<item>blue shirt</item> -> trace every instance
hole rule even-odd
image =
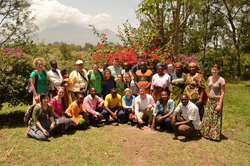
[[[127,100],[127,97],[124,95],[122,98],[123,101],[124,99],[126,106],[131,106],[132,104],[132,100],[136,98],[135,97],[134,95],[131,95],[130,99]],[[128,109],[124,109],[125,113],[128,113]]]
[[[158,100],[155,106],[155,108],[152,114],[153,116],[157,116],[158,113],[159,115],[159,113],[163,115],[168,114],[170,114],[171,115],[175,109],[176,105],[174,101],[171,99],[169,99],[166,105],[165,104],[165,108]]]

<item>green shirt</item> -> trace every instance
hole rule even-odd
[[[37,122],[41,122],[47,119],[47,116],[52,117],[53,117],[52,111],[52,107],[49,105],[47,110],[46,111],[42,109],[42,111],[40,111],[40,105],[36,105],[34,108],[32,115],[31,125],[35,124]]]
[[[124,96],[124,91],[126,88],[126,84],[123,82],[121,82],[121,83],[117,81],[116,84],[117,93],[122,96]]]
[[[89,81],[89,89],[93,87],[96,88],[96,93],[99,94],[97,93],[102,93],[102,77],[99,72],[95,73],[92,71],[91,74]]]
[[[38,79],[36,83],[36,88],[35,86],[36,90],[36,93],[40,93],[47,92],[47,88],[45,82],[46,78],[45,71],[44,72],[43,70],[41,75],[37,70],[38,75]],[[33,71],[30,76],[30,77],[34,77],[34,78],[36,77],[36,73]]]
[[[114,66],[110,66],[107,68],[111,70],[111,75],[113,76],[117,76],[117,74],[121,73],[122,69],[122,68],[118,66],[117,68],[114,68]]]

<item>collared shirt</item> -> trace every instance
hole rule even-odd
[[[117,68],[114,68],[114,66],[110,66],[107,68],[111,70],[111,75],[113,76],[117,76],[117,74],[121,73],[122,69],[121,67],[117,66]]]
[[[47,74],[49,79],[51,83],[51,90],[55,90],[54,89],[59,87],[59,85],[60,87],[63,81],[63,79],[59,69],[56,69],[57,73],[52,71],[51,69]]]
[[[98,96],[96,94],[94,98],[93,99],[91,95],[89,95],[85,97],[83,103],[83,109],[87,111],[89,113],[87,114],[91,114],[95,116],[96,116],[100,113],[98,112],[95,111],[96,109],[97,104],[103,104],[104,102],[105,101]]]
[[[104,106],[107,106],[109,108],[115,108],[121,106],[122,106],[121,101],[121,97],[118,93],[117,95],[114,99],[111,94],[108,94],[105,98]]]
[[[139,114],[139,112],[144,111],[147,107],[149,105],[153,105],[154,108],[155,104],[154,100],[152,96],[148,94],[146,94],[146,96],[143,100],[140,95],[135,98],[135,114]]]
[[[176,109],[175,108],[175,112],[178,114],[181,113],[183,114],[183,118],[187,121],[188,120],[192,120],[192,124],[193,123],[195,129],[197,130],[199,129],[199,125],[201,124],[200,120],[199,111],[198,107],[193,103],[190,100],[186,106],[185,106],[180,102]]]
[[[79,92],[81,88],[85,88],[88,83],[87,71],[84,69],[83,68],[82,73],[85,78],[85,80],[81,75],[80,73],[79,75],[79,72],[75,70],[70,73],[69,80],[69,90],[75,92]]]
[[[152,114],[154,116],[155,116],[159,113],[165,115],[165,114],[169,114],[171,115],[175,109],[176,105],[174,101],[171,99],[170,98],[165,106],[163,106],[158,100],[157,102],[154,110]]]

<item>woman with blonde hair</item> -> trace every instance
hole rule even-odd
[[[134,114],[135,112],[134,108],[135,104],[135,97],[136,96],[132,95],[132,90],[130,88],[126,88],[124,91],[124,95],[125,94],[122,98],[122,106],[124,110],[126,118],[126,123],[127,121],[130,126],[131,122],[128,120],[132,120],[132,118],[129,118],[130,114]]]
[[[43,70],[44,66],[44,60],[41,58],[35,58],[33,62],[33,66],[34,66],[36,70],[33,71],[30,76],[30,84],[33,94],[33,104],[40,103],[40,94],[45,92],[49,92],[49,88],[47,78],[47,73]]]

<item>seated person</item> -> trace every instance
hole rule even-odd
[[[50,96],[48,92],[45,92],[40,94],[40,99],[41,103],[38,104],[34,107],[32,115],[32,118],[30,122],[31,127],[28,132],[27,131],[26,137],[30,137],[35,138],[35,139],[44,141],[47,140],[47,139],[49,135],[49,131],[53,130],[55,127],[55,123],[52,111],[52,108],[50,104],[49,105],[50,97]],[[47,115],[50,118],[48,119],[47,120]]]
[[[111,93],[106,96],[104,104],[104,108],[102,112],[102,114],[106,120],[107,123],[109,120],[109,115],[111,115],[114,120],[117,121],[119,118],[121,123],[126,123],[126,120],[124,111],[122,110],[121,97],[118,93],[117,95],[117,90],[116,88],[112,88],[111,91]]]
[[[74,123],[74,121],[65,117],[63,109],[64,108],[63,104],[64,88],[65,87],[59,86],[57,89],[57,95],[51,99],[50,104],[52,107],[52,112],[55,119],[57,119],[57,123],[59,125],[54,131],[54,132],[59,133],[64,133],[69,126]]]
[[[130,88],[126,88],[124,91],[125,95],[122,98],[122,106],[124,110],[126,119],[126,123],[127,121],[130,126],[131,122],[130,123],[129,119],[131,120],[133,120],[129,118],[129,117],[131,113],[133,114],[135,113],[134,109],[135,101],[135,97],[136,96],[132,95],[132,90]]]
[[[85,98],[83,102],[83,106],[85,110],[86,110],[88,114],[88,118],[90,122],[90,124],[96,123],[100,121],[104,118],[101,112],[103,110],[104,104],[104,100],[100,98],[100,97],[96,95],[96,88],[92,87],[91,89],[90,87],[90,94],[87,96]]]
[[[160,95],[160,100],[156,102],[155,108],[153,112],[153,119],[151,129],[154,130],[156,124],[160,125],[160,127],[162,127],[166,126],[168,130],[169,129],[172,129],[171,123],[170,116],[173,112],[175,109],[175,103],[172,99],[168,99],[168,95],[167,91],[162,91]]]
[[[87,129],[86,121],[87,123],[88,121],[87,112],[83,110],[82,104],[84,99],[84,95],[82,93],[78,93],[77,96],[76,100],[73,102],[71,104],[68,108],[65,113],[69,118],[70,116],[70,119],[74,120],[75,124],[74,123],[75,128],[77,126],[83,129]],[[81,115],[82,114],[84,115]]]
[[[150,127],[150,125],[152,121],[152,113],[154,109],[155,104],[154,100],[152,96],[148,94],[146,94],[146,90],[145,87],[141,86],[139,90],[139,96],[136,97],[135,102],[135,117],[139,124],[143,124],[143,119],[144,121],[147,117],[148,119],[148,124]]]
[[[183,135],[187,137],[191,137],[194,139],[197,137],[198,133],[199,126],[201,122],[200,121],[199,110],[197,106],[189,100],[188,96],[186,94],[182,94],[181,97],[181,101],[178,105],[173,114],[171,117],[171,124],[175,130],[175,135],[174,139],[176,139],[179,137],[177,136]],[[183,115],[183,118],[179,116],[176,115],[180,113],[184,114]]]

